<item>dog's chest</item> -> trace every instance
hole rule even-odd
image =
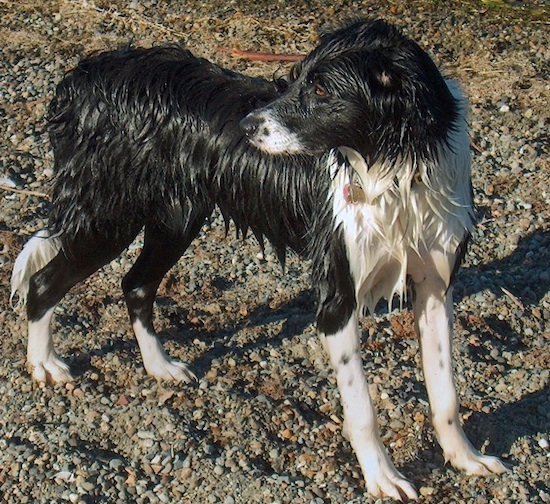
[[[397,171],[381,164],[364,169],[356,162],[353,170],[339,169],[334,171],[331,191],[335,225],[342,228],[358,302],[362,308],[367,308],[372,312],[380,298],[386,298],[390,304],[395,295],[402,301],[406,294],[407,277],[412,264],[418,265],[435,250],[447,258],[451,270],[455,252],[466,231],[461,219],[449,212],[443,197],[427,187],[413,166],[404,164]],[[354,165],[354,152],[344,151],[347,158]]]

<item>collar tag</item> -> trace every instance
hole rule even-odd
[[[366,202],[366,198],[363,189],[358,185],[352,183],[348,183],[343,187],[344,198],[347,204],[358,204]]]

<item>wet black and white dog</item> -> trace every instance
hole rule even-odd
[[[257,237],[270,239],[282,260],[288,248],[312,260],[312,275],[319,292],[317,327],[336,373],[348,433],[372,496],[416,498],[415,488],[396,470],[382,445],[361,361],[358,317],[365,308],[373,309],[379,299],[402,298],[410,286],[433,422],[446,459],[469,474],[500,473],[506,469],[497,458],[482,455],[471,446],[461,427],[451,361],[452,315],[451,285],[473,226],[466,103],[455,83],[444,80],[427,54],[395,28],[382,21],[359,21],[326,35],[316,49],[293,69],[287,81],[276,83],[234,74],[178,48],[131,49],[100,54],[81,62],[59,85],[49,115],[56,170],[49,227],[27,242],[15,265],[11,287],[28,306],[28,361],[34,380],[62,382],[73,378],[54,348],[50,326],[55,307],[70,288],[119,255],[144,227],[144,247],[122,284],[131,320],[147,372],[162,380],[187,380],[194,376],[188,367],[166,355],[152,327],[153,302],[161,279],[188,247],[216,206],[243,231],[251,229]]]

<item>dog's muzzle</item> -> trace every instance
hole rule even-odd
[[[268,111],[264,110],[260,110],[251,113],[244,118],[240,123],[240,127],[245,135],[251,143],[263,151],[270,154],[291,154],[304,152],[304,147],[301,142],[297,133],[290,130]]]

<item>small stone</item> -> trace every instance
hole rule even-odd
[[[550,447],[550,443],[549,443],[548,439],[544,438],[540,438],[542,439],[539,439],[538,444],[542,449],[548,451]]]
[[[153,433],[149,431],[140,430],[138,431],[137,432],[137,437],[141,439],[154,439],[155,437],[154,433]]]
[[[129,404],[130,403],[129,399],[125,396],[120,396],[117,401],[117,404],[120,405],[125,406]]]
[[[180,479],[184,481],[188,479],[191,475],[193,471],[192,470],[192,469],[188,467],[184,467],[180,472]]]
[[[111,459],[109,463],[109,468],[116,471],[117,470],[120,468],[123,463],[120,459]]]
[[[205,376],[207,380],[213,380],[217,377],[218,373],[219,372],[215,369],[210,369],[206,374],[206,376]]]
[[[422,496],[427,497],[425,496],[430,496],[434,494],[435,490],[433,487],[427,486],[422,486],[424,487],[420,487],[419,491]]]
[[[281,435],[284,439],[288,439],[292,438],[293,434],[291,430],[287,428],[281,434]]]
[[[398,432],[404,429],[405,427],[404,423],[399,420],[392,420],[389,424],[389,426],[393,431]]]

